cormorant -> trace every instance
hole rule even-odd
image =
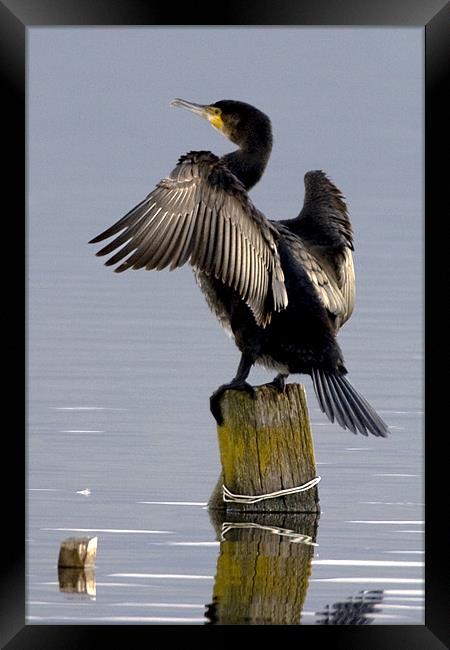
[[[188,262],[193,266],[196,279],[209,304],[221,323],[233,336],[241,357],[236,375],[231,382],[220,387],[211,398],[211,410],[220,424],[219,397],[227,388],[253,390],[246,380],[253,364],[258,363],[278,373],[272,383],[275,389],[284,390],[285,380],[290,373],[310,374],[321,410],[332,421],[336,420],[343,428],[366,435],[387,436],[388,427],[369,404],[348,381],[342,353],[336,339],[337,332],[352,314],[355,293],[352,230],[343,196],[322,171],[308,171],[304,177],[305,195],[303,208],[297,218],[281,221],[268,220],[253,204],[247,192],[261,179],[272,149],[271,121],[263,112],[244,102],[225,99],[206,106],[175,98],[171,104],[191,111],[205,118],[239,148],[220,158],[208,151],[192,151],[182,156],[169,176],[160,181],[149,195],[115,224],[90,241],[94,243],[119,235],[96,254],[102,256],[117,251],[106,262],[107,267],[121,262],[115,270],[177,268]]]

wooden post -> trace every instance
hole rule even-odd
[[[207,608],[206,615],[211,624],[299,624],[308,588],[319,514],[231,514],[216,510],[210,512],[220,545],[212,601]]]
[[[228,390],[223,394],[220,404],[224,423],[217,427],[222,468],[222,474],[208,504],[210,509],[221,509],[230,512],[320,512],[317,487],[298,493],[270,499],[251,504],[224,502],[222,495],[223,483],[233,494],[257,496],[303,485],[317,476],[313,444],[304,387],[298,384],[287,384],[285,392],[281,393],[266,385],[256,387],[254,397],[243,391]]]
[[[94,566],[97,549],[97,545],[98,537],[91,538],[87,537],[75,538],[77,537],[71,537],[61,541],[58,563],[58,567],[63,568],[82,568]]]

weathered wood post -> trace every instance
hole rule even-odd
[[[58,560],[58,567],[67,568],[80,568],[91,567],[95,564],[95,560],[97,549],[98,538],[80,537],[81,538],[71,537],[66,539],[61,542]]]
[[[223,485],[234,495],[259,496],[302,486],[317,478],[313,444],[304,387],[298,384],[287,384],[285,392],[281,393],[266,385],[256,387],[253,396],[241,391],[229,390],[223,394],[220,405],[224,423],[217,427],[222,469],[222,473],[208,504],[209,509],[220,509],[229,512],[320,512],[318,492],[316,485],[307,490],[245,504],[240,500],[224,500]]]
[[[211,604],[207,608],[206,615],[211,624],[286,624],[299,625],[307,593],[319,515],[312,513],[271,513],[263,514],[245,513],[237,514],[211,509],[210,516],[220,542],[220,547]]]

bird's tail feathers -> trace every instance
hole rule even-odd
[[[313,368],[311,374],[315,392],[321,409],[332,422],[337,421],[344,429],[348,429],[355,433],[360,433],[366,436],[370,433],[376,436],[386,437],[388,433],[388,427],[364,397],[360,395],[344,375],[331,371]]]

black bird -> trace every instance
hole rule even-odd
[[[211,410],[220,424],[219,396],[227,389],[253,390],[246,380],[253,364],[257,363],[278,372],[271,385],[282,392],[287,376],[292,373],[310,374],[321,410],[332,420],[356,433],[387,436],[388,427],[369,404],[348,381],[342,353],[336,339],[338,331],[351,315],[354,306],[355,282],[352,255],[352,230],[343,196],[322,171],[306,172],[304,205],[297,218],[281,221],[268,220],[253,204],[247,192],[261,179],[272,149],[271,121],[263,112],[244,102],[226,100],[203,106],[175,98],[171,105],[185,108],[205,118],[239,148],[220,158],[208,151],[193,151],[181,156],[175,168],[148,196],[121,219],[89,242],[96,243],[116,235],[114,239],[96,254],[102,256],[117,251],[106,262],[107,266],[120,263],[115,272],[131,269],[173,269],[189,262],[207,301],[221,323],[233,336],[241,357],[236,375],[231,382],[220,387],[211,398]]]

